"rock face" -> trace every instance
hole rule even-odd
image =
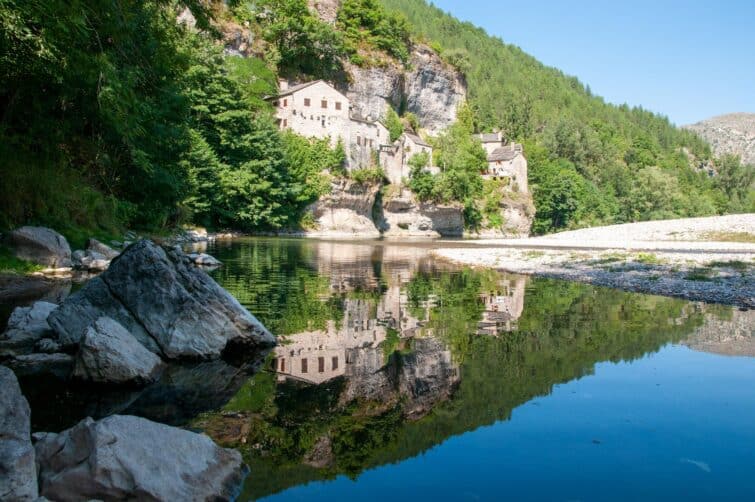
[[[26,226],[15,230],[8,235],[8,243],[13,249],[17,257],[24,260],[54,268],[66,268],[71,267],[71,250],[66,238],[49,228]]]
[[[410,190],[404,189],[399,196],[384,201],[382,218],[379,225],[386,237],[457,237],[463,235],[464,227],[463,206],[452,204],[443,205],[418,202]]]
[[[233,297],[204,272],[193,266],[189,258],[179,250],[162,248],[150,241],[142,240],[128,248],[112,262],[107,271],[70,297],[50,316],[49,321],[63,345],[77,345],[90,325],[101,317],[109,317],[119,323],[148,349],[169,359],[188,358],[218,358],[229,343],[250,348],[263,348],[275,345],[275,338]]]
[[[313,236],[319,236],[323,235],[332,236],[370,238],[379,237],[379,233],[372,219],[373,208],[381,185],[376,182],[369,182],[361,184],[347,178],[336,178],[332,183],[331,192],[309,207],[308,210],[312,215],[317,225],[317,229],[308,233]]]
[[[86,381],[97,383],[127,384],[142,385],[155,381],[161,366],[161,359],[149,351],[133,337],[117,322],[107,317],[102,317],[89,327],[80,343],[73,372],[73,377]]]
[[[37,477],[35,462],[35,452],[31,442],[30,431],[30,411],[28,403],[21,393],[16,377],[10,369],[0,366],[0,422],[0,500],[15,501],[36,500],[38,496]]]
[[[344,90],[351,103],[353,114],[366,119],[378,119],[384,117],[389,106],[397,110],[404,108],[417,116],[421,127],[425,129],[431,134],[436,134],[455,122],[458,108],[466,99],[466,83],[463,76],[452,67],[443,62],[439,56],[428,47],[420,44],[414,47],[412,51],[408,70],[397,64],[379,68],[363,68],[347,64],[347,70],[352,80]]]
[[[755,165],[755,114],[741,113],[736,113],[716,117],[685,127],[698,133],[712,146],[714,153],[718,156],[729,154],[739,155],[743,163]]]
[[[506,199],[501,205],[500,211],[503,221],[502,227],[498,228],[487,228],[474,232],[468,232],[469,237],[480,238],[519,238],[528,237],[530,233],[535,214],[535,208],[531,198],[528,196],[521,195],[521,200]]]
[[[308,0],[308,6],[312,11],[316,12],[321,19],[329,23],[335,23],[339,9],[341,4],[341,0]]]
[[[0,337],[0,355],[30,354],[34,349],[35,344],[44,338],[51,336],[53,332],[48,322],[49,315],[56,309],[57,305],[41,301],[35,303],[30,307],[18,307],[11,313],[6,331]]]
[[[36,443],[36,451],[41,495],[50,499],[63,502],[93,499],[162,501],[173,500],[227,500],[235,498],[246,471],[239,452],[218,447],[206,436],[160,424],[136,417],[115,415],[97,422],[89,418],[62,433],[45,435]]]

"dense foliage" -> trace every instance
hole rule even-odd
[[[378,0],[344,0],[338,12],[337,27],[342,31],[347,42],[347,48],[351,55],[352,63],[361,64],[366,62],[364,53],[373,49],[386,53],[404,63],[408,62],[409,54],[410,33],[407,20],[404,16],[394,11],[386,11]]]
[[[607,104],[576,79],[543,65],[517,47],[508,44],[469,23],[463,23],[423,0],[381,0],[386,7],[402,12],[408,18],[415,37],[429,41],[446,61],[458,67],[467,77],[470,103],[474,111],[475,130],[482,131],[501,129],[509,139],[527,143],[532,188],[537,208],[536,231],[541,232],[581,225],[755,210],[752,180],[753,169],[742,166],[730,159],[717,163],[726,174],[716,179],[691,167],[711,157],[710,148],[696,134],[675,127],[665,118],[642,109]],[[533,163],[533,148],[537,149]]]
[[[262,98],[276,91],[276,75],[262,59],[226,57],[210,35],[190,29],[176,22],[177,7],[172,1],[126,2],[115,11],[111,2],[49,2],[3,1],[0,5],[0,65],[2,120],[0,127],[0,154],[3,160],[3,181],[0,185],[0,226],[7,227],[24,223],[46,223],[70,235],[80,229],[113,229],[126,225],[154,229],[191,221],[209,226],[250,229],[296,226],[303,207],[328,189],[318,175],[324,169],[340,166],[343,154],[323,144],[281,135],[272,119],[270,107]],[[195,6],[197,21],[208,20],[209,12]]]

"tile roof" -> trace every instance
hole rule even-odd
[[[410,133],[403,133],[416,144],[420,146],[421,146],[432,147],[420,137],[418,135]]]
[[[520,152],[513,149],[509,146],[495,149],[488,157],[488,162],[507,161],[514,159]]]
[[[498,133],[484,133],[476,135],[481,141],[483,143],[498,143],[502,142],[502,136]]]

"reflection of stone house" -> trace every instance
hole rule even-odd
[[[513,143],[506,144],[505,140],[502,134],[500,132],[475,135],[480,141],[487,155],[488,165],[484,177],[490,179],[509,179],[514,187],[519,191],[524,193],[528,193],[528,168],[527,161],[523,153],[523,148],[521,144]]]
[[[517,321],[521,316],[524,308],[524,299],[526,284],[526,278],[502,279],[497,290],[484,293],[479,296],[484,306],[482,318],[478,325],[478,334],[497,335],[501,333],[514,331],[518,328]]]
[[[409,161],[416,153],[427,152],[432,160],[432,147],[416,134],[406,132],[395,142],[390,142],[390,133],[384,124],[378,120],[360,118],[352,114],[351,105],[347,97],[325,81],[319,80],[290,87],[283,80],[280,84],[281,93],[269,99],[276,108],[276,118],[281,129],[288,129],[304,137],[330,138],[332,146],[336,146],[339,141],[343,144],[346,154],[346,166],[349,170],[379,166],[383,167],[391,183],[398,184],[409,175]]]

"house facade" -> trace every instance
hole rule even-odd
[[[487,179],[508,179],[513,187],[519,192],[528,193],[528,164],[523,152],[523,146],[514,142],[508,143],[500,132],[495,133],[489,133],[474,135],[481,143],[483,148],[486,152],[488,165],[483,177]]]

